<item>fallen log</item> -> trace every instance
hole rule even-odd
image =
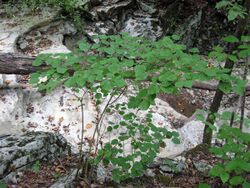
[[[10,54],[8,53],[6,54],[0,53],[0,74],[19,74],[23,75],[28,74],[35,72],[42,68],[34,67],[32,65],[33,60],[34,62],[35,57],[31,57],[14,54]]]
[[[39,70],[41,70],[45,68],[45,65],[38,67],[34,67],[33,68],[32,63],[35,59],[35,57],[32,57],[15,54],[6,54],[0,53],[0,74],[18,74],[23,75],[33,73]],[[200,82],[196,81],[195,83],[194,81],[192,88],[195,89],[207,90],[212,91],[216,91],[217,87],[217,83],[207,82]],[[247,96],[250,95],[250,85],[247,85],[246,88],[246,92]]]

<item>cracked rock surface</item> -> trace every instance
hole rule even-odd
[[[77,99],[78,94],[69,89],[59,88],[52,92],[45,95],[41,94],[29,85],[24,88],[17,87],[24,78],[14,75],[0,75],[0,85],[8,86],[10,88],[0,90],[0,135],[5,135],[11,133],[17,133],[31,131],[44,131],[62,134],[76,149],[80,141],[82,125],[82,121],[80,103]],[[169,32],[165,27],[167,23],[161,23],[162,19],[171,13],[163,9],[165,5],[160,8],[159,1],[146,1],[116,0],[110,1],[85,1],[91,4],[89,12],[89,20],[84,20],[84,27],[86,34],[90,37],[95,34],[114,34],[122,32],[127,32],[133,36],[142,36],[154,40]],[[28,55],[36,55],[40,53],[67,53],[72,50],[68,36],[69,34],[74,44],[74,36],[77,35],[74,26],[68,21],[55,19],[57,12],[50,11],[54,13],[33,15],[26,16],[21,19],[0,17],[0,53],[20,53]],[[202,132],[204,124],[191,118],[190,119],[178,112],[166,102],[160,99],[156,99],[156,106],[149,108],[153,115],[153,120],[156,125],[172,131],[176,131],[180,134],[181,144],[177,145],[172,143],[171,140],[166,140],[167,147],[162,149],[159,157],[168,157],[172,158],[193,147],[201,142]],[[107,101],[105,99],[101,105],[96,105],[93,94],[86,92],[84,99],[84,147],[90,139],[95,129],[97,120],[100,116],[101,112]],[[120,121],[120,116],[115,112],[105,115],[102,129],[104,141],[112,140],[120,131],[110,134],[105,134],[105,128],[110,120],[116,122]],[[197,20],[191,16],[187,18],[189,22],[188,32],[192,32],[199,23],[201,18],[196,16]],[[134,91],[130,88],[127,94],[118,100],[116,103],[127,102],[130,94]],[[128,144],[125,148],[129,152],[131,149]],[[177,29],[181,35],[186,31]],[[142,112],[139,117],[143,118],[146,113]],[[200,97],[203,98],[208,97],[205,95]],[[180,6],[178,1],[176,6]],[[85,92],[84,88],[81,93]]]
[[[68,143],[64,137],[58,134],[54,134],[46,132],[30,132],[22,135],[8,135],[0,137],[0,178],[3,178],[10,174],[15,170],[26,166],[33,163],[38,160],[44,159],[48,160],[52,160],[56,156],[63,154],[70,154],[70,147]]]

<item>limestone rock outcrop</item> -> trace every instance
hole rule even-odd
[[[47,132],[31,132],[20,135],[4,135],[0,136],[0,178],[3,178],[7,176],[11,173],[21,168],[25,167],[34,163],[35,161],[44,159],[48,160],[52,160],[56,156],[63,154],[70,154],[71,150],[70,146],[64,137],[60,135]]]

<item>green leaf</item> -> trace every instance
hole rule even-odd
[[[227,164],[225,168],[226,168],[227,171],[231,171],[236,170],[239,166],[239,162],[237,160],[233,160],[231,161]]]
[[[224,150],[220,150],[222,149],[217,147],[213,147],[209,149],[209,151],[217,156],[222,156],[224,152],[222,151]]]
[[[250,42],[250,36],[248,35],[246,36],[241,36],[241,41],[244,42]]]
[[[233,185],[240,185],[245,181],[243,177],[241,176],[234,176],[234,177],[230,179],[230,184]]]
[[[109,48],[105,48],[105,50],[104,50],[107,54],[112,55],[115,53],[115,49],[111,47]]]
[[[144,100],[140,103],[139,108],[142,110],[147,110],[150,106],[150,101],[148,100]]]
[[[129,113],[123,116],[124,120],[132,120],[134,118],[134,114],[133,113]]]
[[[227,56],[225,53],[216,51],[211,51],[213,52],[210,52],[208,56],[210,57],[208,58],[213,58],[221,62],[226,60]]]
[[[107,80],[104,80],[101,84],[102,88],[107,91],[110,91],[112,88],[111,82]]]
[[[113,139],[111,142],[112,145],[117,145],[119,143],[117,139]]]
[[[215,165],[210,171],[210,175],[214,177],[219,176],[221,176],[219,175],[225,172],[225,170],[219,165]]]
[[[215,50],[213,51],[220,52],[222,53],[224,49],[223,48],[219,46],[215,46],[213,49]]]
[[[189,51],[189,52],[194,53],[199,53],[199,49],[197,48],[191,48]]]
[[[225,37],[222,39],[226,42],[231,43],[235,43],[239,42],[239,39],[234,36],[230,35],[230,36]]]
[[[242,184],[242,187],[245,188],[250,188],[250,183],[246,181]]]
[[[0,188],[7,188],[7,184],[1,181],[0,182]]]
[[[79,49],[85,52],[87,52],[90,48],[90,44],[89,44],[85,41],[80,41],[79,45]]]
[[[232,112],[226,111],[224,112],[223,112],[220,118],[223,120],[230,120],[232,115]]]
[[[235,9],[230,9],[228,13],[228,20],[231,21],[235,20],[238,16],[239,14],[240,13],[234,10]]]
[[[250,46],[246,44],[242,44],[238,46],[238,49],[248,49],[249,47]]]
[[[229,178],[229,174],[225,172],[221,174],[220,173],[220,177],[223,183],[226,183],[227,182]]]
[[[63,67],[57,67],[56,69],[57,73],[63,74],[67,72],[67,68]]]
[[[41,164],[40,161],[36,161],[32,166],[32,170],[36,173],[38,173],[39,172],[41,168]]]
[[[146,67],[143,65],[139,65],[135,66],[135,72],[136,80],[145,80],[147,78]]]
[[[176,87],[180,88],[184,87],[191,88],[193,83],[193,81],[191,80],[180,80],[176,82],[175,85]]]
[[[113,63],[108,67],[108,69],[109,71],[113,73],[116,73],[120,71],[120,66],[121,65],[117,64],[117,62]]]
[[[171,36],[172,39],[176,41],[179,41],[180,40],[180,36],[179,35],[175,35],[175,34]]]
[[[106,143],[104,147],[104,149],[108,150],[109,151],[110,151],[112,147],[110,143]]]
[[[114,81],[113,79],[114,85],[114,86],[122,88],[123,87],[127,85],[123,78],[119,77],[115,77]]]
[[[156,94],[160,91],[159,87],[155,84],[151,84],[148,89],[148,93],[149,95]]]
[[[179,138],[175,137],[172,139],[172,142],[175,144],[180,144],[181,143]]]
[[[37,57],[32,64],[34,66],[39,66],[43,63],[42,59],[41,59],[38,57]]]
[[[174,74],[173,73],[171,74],[167,72],[168,73],[161,74],[159,78],[159,81],[163,82],[174,81],[179,78]]]
[[[219,84],[219,89],[225,93],[229,93],[232,89],[232,85],[230,83],[226,82],[223,82]]]
[[[112,131],[112,127],[110,125],[107,129],[108,132],[111,132]]]
[[[128,67],[132,67],[134,65],[134,61],[132,60],[126,60],[124,63],[124,65]]]
[[[199,188],[211,188],[211,186],[206,183],[199,183]]]
[[[239,57],[242,58],[246,58],[250,56],[250,48],[249,48],[245,50],[241,50],[239,53]]]
[[[143,166],[141,162],[135,162],[133,166],[133,168],[137,170],[138,171],[139,171],[143,170]]]
[[[29,81],[30,83],[36,85],[34,84],[38,84],[40,76],[40,74],[38,73],[32,73]]]
[[[228,57],[231,61],[235,62],[239,61],[238,60],[237,56],[233,55],[228,55]]]
[[[233,87],[233,91],[237,93],[239,95],[243,95],[245,88],[245,86],[247,82],[243,80],[237,80],[235,85]]]
[[[230,1],[226,0],[223,0],[221,1],[216,4],[216,8],[219,9],[226,7],[230,5],[232,5]]]
[[[114,181],[119,183],[121,180],[121,174],[119,170],[119,169],[116,168],[112,170],[112,177]]]

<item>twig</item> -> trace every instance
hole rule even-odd
[[[230,127],[233,127],[235,116],[237,110],[240,105],[240,97],[241,96],[237,95],[237,103],[235,107],[233,109],[230,121]]]
[[[107,103],[104,108],[98,121],[96,127],[94,131],[94,133],[92,137],[92,141],[94,138],[97,131],[98,135],[100,130],[99,128],[102,120],[107,109],[110,104],[111,101],[114,96],[115,91],[112,91],[111,95]]]
[[[84,115],[83,104],[84,106],[83,100],[84,96],[86,93],[85,91],[84,94],[80,100],[81,106],[82,123],[81,131],[81,135],[80,150],[80,164],[77,170],[76,177],[77,178],[82,165],[83,165],[83,146],[84,130]]]
[[[68,172],[68,171],[63,165],[61,161],[58,157],[56,157],[57,161],[61,164],[60,165],[67,174]]]
[[[115,91],[113,89],[111,96],[109,100],[105,106],[97,123],[92,137],[92,140],[93,142],[96,134],[99,130],[98,130],[100,125],[101,125],[102,120],[107,109],[114,95]],[[88,155],[86,158],[85,162],[85,166],[83,166],[83,170],[85,170],[84,173],[84,175],[87,175],[88,169],[88,157],[90,156],[92,149],[92,147],[94,143],[91,143],[90,146],[89,150]]]
[[[123,95],[124,95],[125,91],[126,93],[127,87],[128,86],[124,87],[120,94],[109,104],[109,106],[113,105],[116,101],[117,102],[118,99]],[[103,132],[101,136],[99,136],[101,137],[97,139],[97,142],[95,152],[96,154],[98,147],[99,143],[102,139],[104,137],[104,133],[106,132]],[[104,129],[105,131],[106,127],[106,125]],[[102,120],[103,122],[103,119]],[[101,123],[102,125],[102,122]]]
[[[126,92],[128,87],[126,87],[128,86],[124,87],[120,94],[118,95],[116,99],[115,99],[109,104],[112,105],[116,102],[117,102],[118,99]]]
[[[241,97],[241,110],[240,125],[240,130],[242,130],[244,121],[245,105],[246,94],[246,90],[244,88],[243,95]],[[247,64],[246,62],[243,76],[243,80],[246,80],[248,70],[249,66],[248,68],[249,64],[249,57],[247,60]]]
[[[98,121],[95,131],[93,135],[92,139],[94,139],[96,133],[95,132],[98,132],[97,144],[98,142],[98,141],[100,133],[100,125],[102,124],[105,113],[108,107],[109,106],[112,99],[114,95],[112,94],[110,97],[110,98],[104,108],[101,114],[101,116],[99,120]],[[98,145],[99,144],[95,145],[98,146]]]

